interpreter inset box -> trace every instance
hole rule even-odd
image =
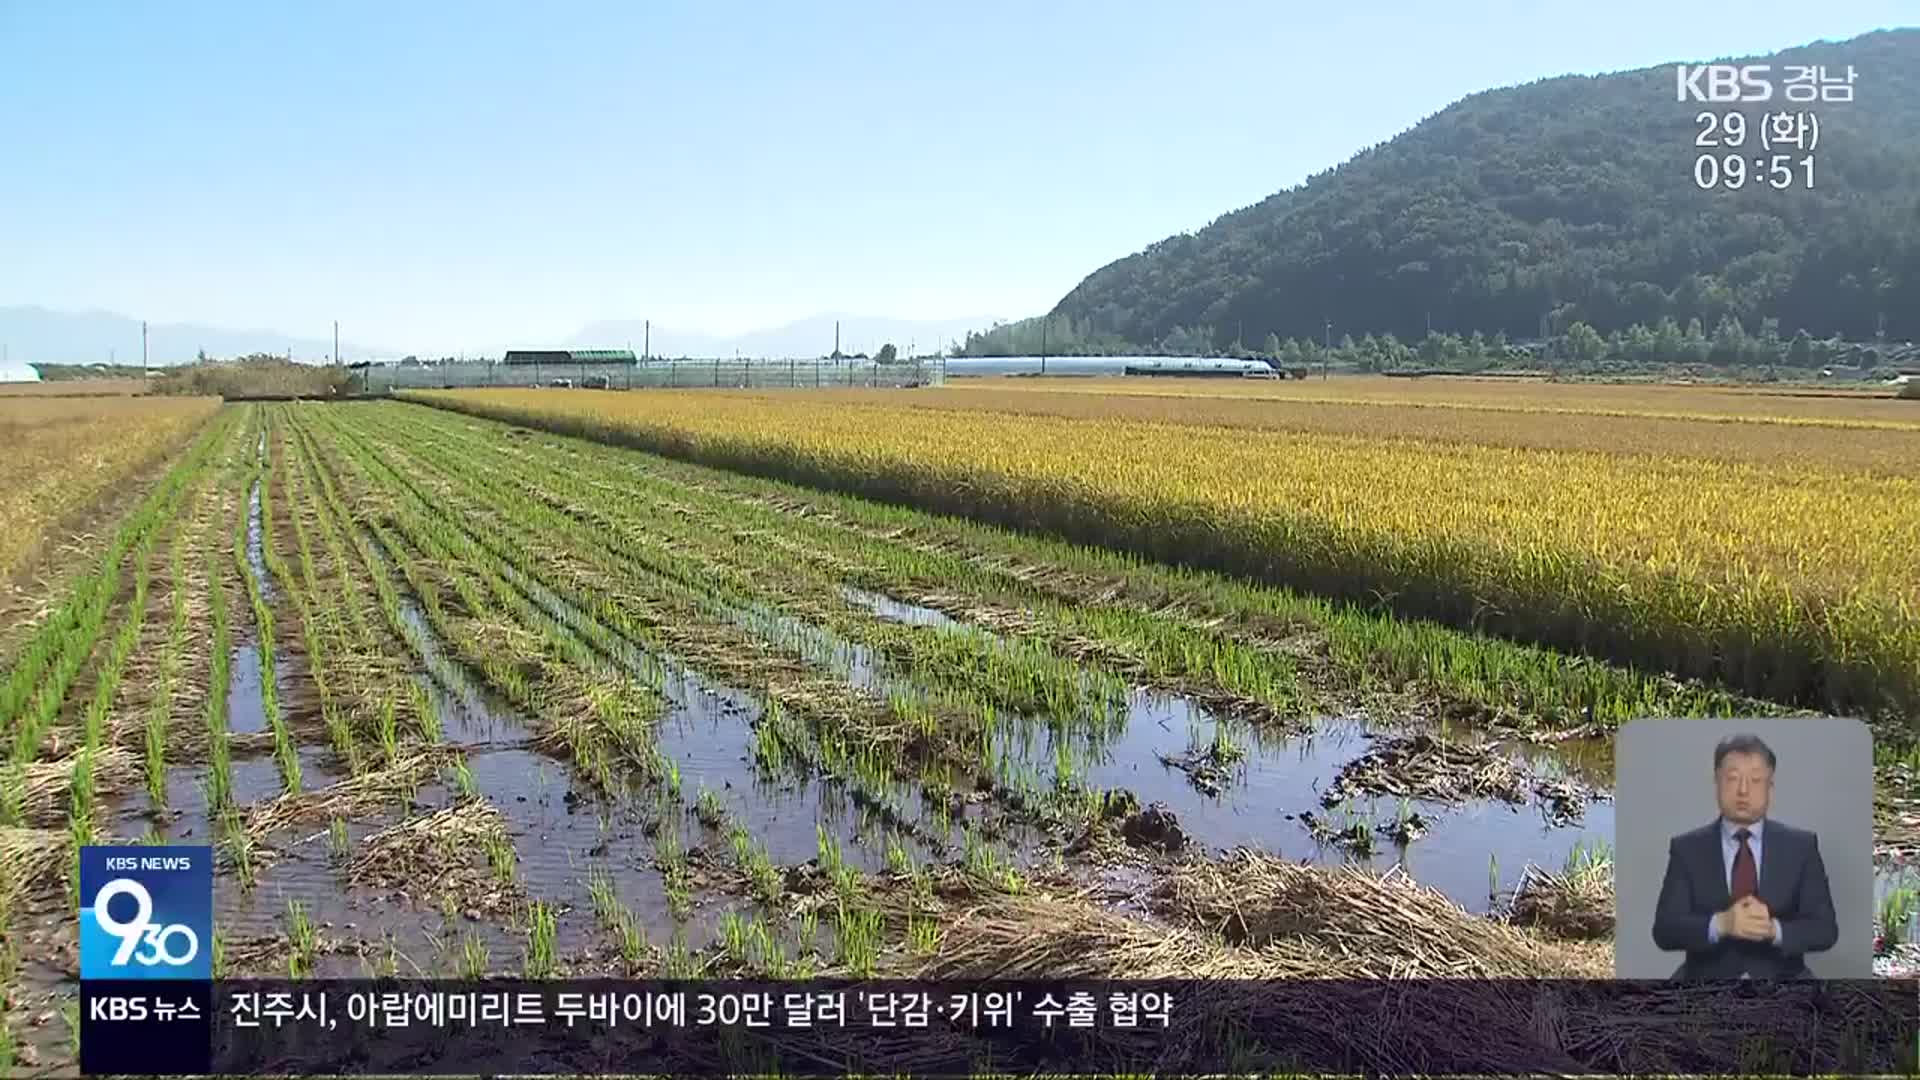
[[[1872,738],[1859,720],[1817,717],[1739,719],[1649,718],[1632,721],[1618,733],[1615,750],[1616,976],[1629,979],[1872,978],[1873,869]]]

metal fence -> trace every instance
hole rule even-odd
[[[401,389],[564,386],[576,388],[632,389],[651,388],[793,388],[902,387],[938,385],[946,381],[945,359],[935,359],[880,365],[867,360],[677,360],[649,359],[633,364],[562,363],[558,364],[509,364],[475,361],[412,366],[376,365],[360,370],[358,389],[371,394]]]

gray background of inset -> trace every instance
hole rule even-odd
[[[1671,837],[1718,819],[1712,760],[1714,746],[1725,736],[1742,732],[1757,735],[1773,749],[1778,760],[1768,818],[1817,833],[1835,907],[1839,938],[1833,949],[1805,957],[1812,974],[1824,978],[1871,978],[1872,970],[1871,926],[1874,915],[1871,733],[1861,721],[1821,716],[1753,719],[1646,718],[1628,722],[1615,737],[1616,977],[1667,979],[1684,960],[1684,953],[1660,951],[1652,941],[1652,925]]]

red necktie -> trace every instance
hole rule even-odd
[[[1749,830],[1742,828],[1733,833],[1739,845],[1732,867],[1730,886],[1732,898],[1736,901],[1753,895],[1757,892],[1757,866],[1749,841],[1751,834]]]

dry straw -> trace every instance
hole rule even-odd
[[[1553,871],[1530,865],[1512,899],[1510,913],[1513,923],[1533,928],[1553,937],[1570,940],[1596,940],[1612,936],[1615,923],[1615,895],[1612,863],[1603,861],[1576,866],[1564,871]]]

